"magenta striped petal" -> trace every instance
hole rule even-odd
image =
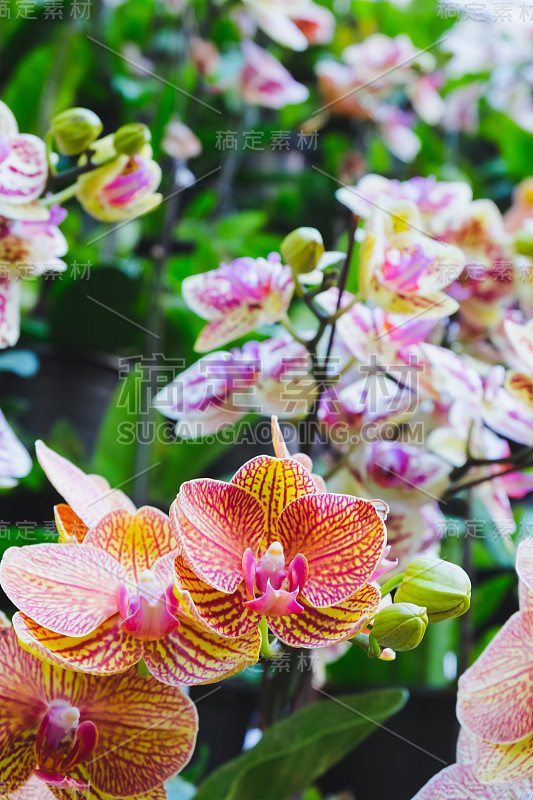
[[[103,485],[101,476],[89,476],[71,462],[48,447],[40,440],[35,444],[37,457],[43,470],[54,487],[89,528],[93,527],[108,513],[117,508],[117,495],[121,507],[133,514],[136,510],[134,505],[123,493],[110,490],[107,481]]]
[[[90,546],[75,546],[68,544],[39,544],[21,547],[12,547],[7,550],[0,565],[0,584],[10,599],[24,614],[51,631],[68,636],[81,637],[91,633],[110,617],[117,613],[117,591],[120,584],[127,581],[126,571],[117,561],[106,553]]]
[[[163,639],[156,642],[146,642],[144,652],[145,662],[152,676],[163,683],[171,685],[187,685],[206,684],[225,679],[256,663],[258,659],[260,644],[260,636],[257,629],[247,636],[231,638],[219,636],[207,628],[181,616],[179,628]]]
[[[269,629],[281,640],[291,647],[300,648],[325,647],[353,637],[365,627],[376,612],[381,599],[379,591],[372,585],[366,584],[357,593],[338,605],[319,609],[313,607],[300,596],[298,601],[305,607],[302,612],[284,617],[268,618]]]
[[[381,557],[386,541],[385,527],[372,502],[350,496],[325,493],[300,497],[292,501],[281,514],[278,527],[279,540],[283,547],[287,564],[300,552],[306,557],[309,567],[309,576],[301,592],[312,606],[323,608],[340,603],[355,593],[372,575]]]
[[[260,504],[253,496],[240,487],[211,479],[199,479],[183,484],[170,513],[173,528],[186,560],[194,571],[211,586],[220,591],[230,593],[234,592],[243,580],[242,569],[243,552],[249,547],[255,552],[262,538],[264,514]]]
[[[492,742],[503,744],[515,743],[533,734],[533,671],[531,667],[533,660],[533,610],[515,613],[493,639],[479,658],[460,678],[457,708],[457,714],[459,721],[477,735]]]
[[[108,675],[127,670],[139,662],[143,655],[143,644],[122,630],[120,616],[116,615],[107,620],[91,633],[83,637],[75,638],[53,633],[19,612],[13,616],[13,625],[16,633],[25,648],[39,658],[62,667],[97,675]]]
[[[516,564],[516,569],[519,579],[520,608],[523,610],[528,609],[533,609],[533,538],[529,538],[521,542],[518,546]]]
[[[0,199],[7,201],[12,204],[19,204],[26,203],[39,197],[42,193],[45,187],[48,175],[48,168],[45,143],[36,136],[29,134],[17,134],[8,143],[9,151],[6,158],[0,161]]]

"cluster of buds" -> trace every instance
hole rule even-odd
[[[467,574],[458,566],[437,558],[419,557],[409,563],[395,594],[393,604],[386,606],[378,612],[375,618],[371,634],[380,647],[392,649],[399,652],[415,649],[421,642],[425,634],[427,625],[458,617],[467,612],[470,606],[471,584]]]

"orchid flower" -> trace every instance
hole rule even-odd
[[[146,800],[162,800],[166,795],[162,783],[187,764],[193,752],[198,725],[195,705],[176,687],[165,686],[150,678],[141,678],[133,669],[122,675],[102,678],[71,672],[41,661],[21,648],[12,629],[3,626],[0,630],[0,767],[2,792],[12,800],[50,798],[63,790],[83,790],[89,788],[98,800],[111,797],[130,798],[142,796]]]
[[[453,182],[437,181],[434,176],[412,178],[406,181],[386,178],[376,174],[367,174],[353,187],[347,186],[336,191],[336,198],[355,214],[363,219],[367,219],[375,208],[387,203],[406,201],[415,203],[421,214],[424,227],[431,232],[433,226],[443,214],[447,216],[457,213],[472,200],[472,189],[466,182]]]
[[[478,659],[459,680],[457,715],[462,726],[457,747],[457,763],[447,767],[431,779],[412,800],[518,800],[529,798],[533,792],[533,780],[531,776],[531,761],[533,757],[533,708],[531,702],[531,682],[533,611],[533,538],[521,542],[518,547],[516,565],[519,581],[520,611],[514,614],[492,640]]]
[[[520,587],[520,611],[514,614],[494,637],[478,659],[459,679],[457,714],[460,723],[476,738],[476,756],[474,770],[477,778],[484,783],[518,781],[531,776],[531,760],[533,756],[533,706],[531,702],[532,693],[533,633],[533,539],[527,539],[519,544],[516,565]]]
[[[286,313],[294,291],[294,284],[291,267],[281,265],[280,255],[272,253],[265,259],[239,258],[228,264],[222,263],[219,268],[206,273],[185,278],[182,285],[183,298],[189,307],[208,322],[195,344],[196,351],[205,352],[246,334],[263,325],[279,321]]]
[[[391,546],[390,557],[398,560],[400,567],[438,541],[445,533],[445,519],[438,506],[438,501],[449,482],[450,465],[435,455],[419,447],[397,441],[378,441],[355,449],[348,459],[347,466],[328,481],[330,487],[335,490],[369,498],[379,497],[392,508],[387,517],[387,542]]]
[[[6,104],[0,101],[0,215],[12,218],[18,218],[17,213],[24,213],[24,207],[39,197],[45,188],[48,175],[48,167],[45,143],[35,135],[19,133],[16,119]],[[12,207],[20,207],[18,211]]]
[[[533,407],[533,320],[521,326],[511,320],[505,320],[505,331],[517,357],[522,365],[520,371],[510,371],[507,377],[505,386],[511,394],[530,408]]]
[[[472,327],[480,329],[495,327],[499,322],[502,310],[513,303],[516,290],[516,281],[511,237],[505,232],[503,218],[497,206],[491,200],[474,200],[460,213],[454,214],[449,220],[445,221],[437,232],[440,240],[461,249],[466,256],[465,273],[448,291],[461,303],[461,314]]]
[[[87,533],[81,545],[49,544],[14,547],[7,550],[0,565],[0,582],[10,598],[20,610],[13,619],[14,629],[26,648],[59,665],[90,673],[105,675],[126,670],[144,658],[148,670],[157,680],[171,685],[209,683],[229,676],[256,661],[260,644],[258,634],[253,630],[238,638],[223,638],[205,625],[188,596],[184,593],[178,600],[173,591],[173,563],[177,545],[166,514],[146,505],[135,514],[122,510],[111,512]]]
[[[36,203],[30,203],[22,206],[13,206],[13,218],[0,217],[0,348],[15,345],[19,337],[20,317],[20,293],[19,278],[34,277],[47,272],[63,272],[67,266],[60,258],[66,254],[68,248],[66,240],[57,227],[66,217],[66,212],[57,205],[48,210]]]
[[[422,314],[427,318],[438,319],[451,314],[458,309],[458,304],[442,291],[460,275],[465,265],[465,256],[459,248],[441,243],[423,233],[423,224],[420,213],[414,204],[405,202],[401,204],[392,203],[386,208],[375,210],[369,220],[360,253],[361,290],[387,312],[407,315]]]
[[[43,470],[54,487],[67,503],[56,505],[54,511],[60,543],[82,541],[89,529],[95,526],[111,511],[122,509],[131,514],[135,513],[136,507],[122,491],[110,488],[108,481],[100,475],[86,475],[82,470],[38,440],[35,446],[37,458]]]
[[[166,416],[177,421],[175,431],[181,438],[197,438],[220,431],[224,428],[234,424],[248,413],[254,412],[266,415],[276,413],[285,418],[304,416],[311,404],[316,390],[316,385],[310,374],[311,370],[309,355],[305,347],[297,342],[288,333],[262,342],[247,342],[241,349],[235,348],[230,351],[216,351],[203,357],[158,393],[153,401],[154,406]]]
[[[341,309],[350,306],[337,320],[336,329],[345,346],[356,359],[366,365],[389,367],[398,363],[413,368],[413,357],[418,355],[417,346],[427,337],[438,322],[433,318],[416,318],[388,313],[378,306],[371,307],[360,302],[354,303],[352,294],[344,291],[341,302]],[[319,295],[317,301],[330,314],[336,313],[338,292],[333,288]]]
[[[334,15],[328,9],[309,0],[290,0],[286,3],[281,0],[243,0],[247,10],[260,28],[275,41],[296,51],[302,51],[306,49],[309,43],[328,43],[333,37],[335,21]]]
[[[467,729],[461,728],[457,744],[457,763],[450,765],[435,775],[415,796],[412,800],[526,800],[533,794],[533,780],[529,777],[509,783],[494,782],[488,783],[481,782],[476,776],[475,772],[477,753],[477,739]]]
[[[309,93],[307,88],[302,84],[296,81],[282,63],[266,50],[251,41],[245,41],[241,44],[243,59],[242,68],[238,78],[238,89],[243,100],[249,104],[278,109],[289,105],[300,104],[306,100]]]
[[[171,524],[182,550],[174,562],[177,597],[191,597],[203,621],[222,634],[236,636],[255,630],[265,618],[269,628],[282,642],[295,647],[322,647],[354,636],[374,614],[380,599],[379,592],[369,582],[382,556],[386,541],[386,532],[381,518],[373,503],[358,498],[319,492],[308,470],[297,460],[259,456],[246,463],[228,483],[210,479],[201,479],[184,483],[171,509]]]
[[[0,488],[10,487],[16,485],[18,479],[25,477],[31,471],[32,465],[32,461],[27,451],[18,439],[8,423],[2,411],[0,409]]]
[[[113,134],[99,140],[91,146],[96,152],[94,164],[103,163],[99,167],[78,177],[76,195],[80,203],[89,215],[101,221],[116,222],[134,218],[150,212],[161,203],[162,195],[155,191],[160,184],[162,175],[159,165],[151,159],[152,151],[148,144],[138,153],[132,156],[123,154],[111,159],[114,150],[112,146]]]

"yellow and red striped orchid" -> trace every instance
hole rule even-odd
[[[531,776],[531,765],[533,758],[533,705],[531,701],[533,693],[533,538],[519,543],[516,567],[519,578],[520,611],[513,615],[489,644],[477,661],[460,677],[457,710],[458,719],[472,736],[476,752],[474,773],[481,783],[520,781]]]
[[[176,594],[183,601],[193,602],[201,618],[213,629],[224,635],[242,636],[256,629],[266,619],[269,628],[280,640],[293,647],[321,647],[352,637],[363,628],[376,611],[381,594],[370,582],[383,555],[386,543],[385,526],[373,503],[356,497],[320,492],[310,473],[299,461],[286,457],[259,456],[246,463],[228,483],[211,479],[199,479],[184,483],[171,509],[171,524],[180,544],[181,553],[175,559]],[[278,438],[277,450],[284,449]]]
[[[105,675],[127,670],[143,658],[151,675],[163,683],[188,685],[208,683],[228,677],[257,660],[260,643],[258,632],[252,630],[237,638],[224,638],[204,625],[192,602],[179,603],[173,591],[173,566],[177,542],[170,528],[168,515],[154,508],[144,506],[135,514],[122,510],[113,511],[91,529],[80,546],[68,544],[38,544],[7,550],[0,566],[0,580],[5,591],[20,611],[13,617],[13,625],[22,644],[37,655],[65,667],[99,675]]]
[[[107,480],[100,475],[88,475],[64,457],[57,453],[40,440],[35,443],[36,454],[40,465],[51,483],[61,496],[66,500],[66,504],[58,504],[53,508],[60,542],[81,542],[90,528],[95,526],[105,516],[112,511],[122,509],[135,514],[136,508],[132,501],[121,491],[111,489]]]
[[[124,674],[103,678],[72,672],[41,661],[21,648],[12,629],[4,627],[0,629],[0,768],[2,794],[14,800],[23,800],[52,798],[51,791],[59,797],[64,789],[82,790],[90,786],[92,796],[98,800],[111,797],[129,798],[141,796],[147,800],[164,800],[163,782],[182,769],[190,759],[194,748],[198,724],[195,706],[177,687],[165,686],[152,679],[141,678],[133,669]]]

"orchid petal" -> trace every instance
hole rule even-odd
[[[386,529],[372,502],[349,496],[326,493],[300,497],[294,500],[285,508],[279,520],[279,537],[288,563],[300,552],[308,559],[309,575],[301,593],[312,606],[322,608],[335,605],[348,599],[371,577],[379,561],[386,542]]]
[[[54,800],[54,796],[46,784],[34,776],[32,776],[21,788],[9,793],[9,800]]]
[[[113,508],[112,493],[104,490],[96,484],[92,477],[87,475],[67,459],[52,450],[39,440],[36,444],[36,453],[40,464],[51,483],[88,527],[93,527]],[[128,510],[134,512],[135,508],[128,499]]]
[[[120,624],[120,617],[116,615],[105,622],[94,631],[86,636],[77,638],[59,635],[41,626],[23,614],[18,613],[13,616],[14,629],[21,643],[30,652],[39,658],[62,667],[97,675],[108,675],[125,671],[139,662],[143,655],[143,644],[122,630]]]
[[[522,610],[529,609],[533,610],[533,537],[520,542],[518,548],[516,562],[516,569],[519,579],[519,587],[520,607]]]
[[[261,309],[251,311],[248,306],[244,305],[239,307],[224,317],[215,319],[209,322],[201,332],[196,341],[194,347],[195,352],[204,353],[220,347],[245,335],[260,326],[263,313]]]
[[[4,275],[0,275],[0,348],[4,348],[14,346],[19,339],[20,331],[20,282],[17,280],[12,280]]]
[[[479,738],[477,746],[476,762],[474,766],[474,772],[477,779],[483,784],[518,782],[529,780],[528,787],[531,791],[531,764],[533,756],[533,738],[531,736],[510,745],[496,744]],[[521,797],[528,796],[517,792],[517,800]]]
[[[149,671],[157,680],[170,685],[187,685],[206,684],[222,680],[257,662],[260,648],[260,638],[259,631],[255,630],[247,636],[235,638],[222,637],[212,631],[206,626],[198,624],[181,616],[179,628],[160,641],[145,643],[144,658]]]
[[[44,713],[46,709],[45,703],[36,702],[35,686],[38,685],[40,673],[40,662],[33,658],[20,647],[16,636],[12,628],[2,627],[0,631],[0,696],[2,700],[0,707],[0,763],[3,752],[10,750],[12,741],[37,724],[40,715]]]
[[[260,615],[247,608],[245,604],[248,599],[244,582],[241,579],[241,584],[234,593],[229,594],[218,591],[203,581],[189,568],[182,556],[176,556],[175,563],[176,594],[189,617],[199,619],[212,630],[223,636],[234,637],[249,635],[258,626],[261,619]]]
[[[59,543],[64,543],[75,542],[82,543],[89,529],[81,519],[68,504],[59,504],[54,507],[54,514],[56,525],[59,535],[58,539]]]
[[[507,372],[505,383],[505,387],[511,396],[525,405],[530,410],[533,406],[533,377],[525,374],[514,371]]]
[[[381,599],[380,592],[372,585],[366,584],[348,599],[336,605],[326,608],[316,609],[300,596],[299,601],[305,610],[290,616],[268,618],[269,628],[279,639],[291,647],[325,647],[353,637],[365,627],[376,612]]]
[[[510,744],[522,740],[533,733],[533,705],[530,700],[533,693],[533,674],[531,670],[531,662],[533,658],[533,610],[515,613],[493,639],[479,658],[460,678],[457,711],[459,721],[477,735],[501,744]]]
[[[0,772],[1,778],[0,785],[2,793],[10,800],[16,792],[20,791],[31,777],[35,764],[35,758],[34,747],[35,737],[30,734],[26,733],[11,739],[6,747],[0,753]]]
[[[411,800],[519,800],[520,795],[512,793],[512,787],[504,787],[502,795],[502,785],[491,786],[480,783],[476,778],[471,768],[456,763],[438,772]]]
[[[37,544],[23,547],[12,547],[7,550],[0,565],[0,581],[5,592],[12,601],[22,612],[41,625],[56,633],[74,637],[81,637],[93,632],[106,620],[117,612],[117,592],[119,585],[128,579],[123,567],[107,553],[90,546],[75,547],[69,544]]]
[[[198,575],[214,588],[227,593],[235,592],[243,579],[242,568],[243,553],[249,547],[257,553],[263,531],[263,510],[256,498],[239,486],[210,479],[198,479],[183,484],[170,513],[172,527],[182,548],[186,560]]]
[[[256,497],[260,502],[264,510],[264,539],[261,546],[266,551],[272,542],[278,540],[278,520],[284,508],[294,499],[304,495],[317,493],[317,487],[310,474],[300,463],[292,459],[279,459],[266,456],[258,456],[241,467],[232,479],[232,484],[240,487]]]
[[[190,759],[194,748],[198,723],[195,705],[180,690],[137,675],[129,671],[106,679],[74,673],[80,706],[85,702],[90,709],[90,719],[98,727],[99,737],[93,759],[86,767],[92,786],[115,797],[131,797],[159,787],[162,782],[184,767]],[[55,686],[62,671],[56,669],[53,673]]]
[[[107,553],[123,566],[131,580],[136,581],[144,570],[150,569],[157,559],[177,549],[177,541],[171,529],[168,515],[157,509],[149,506],[143,506],[134,515],[124,510],[116,510],[106,515],[86,536],[84,544],[93,546]]]

